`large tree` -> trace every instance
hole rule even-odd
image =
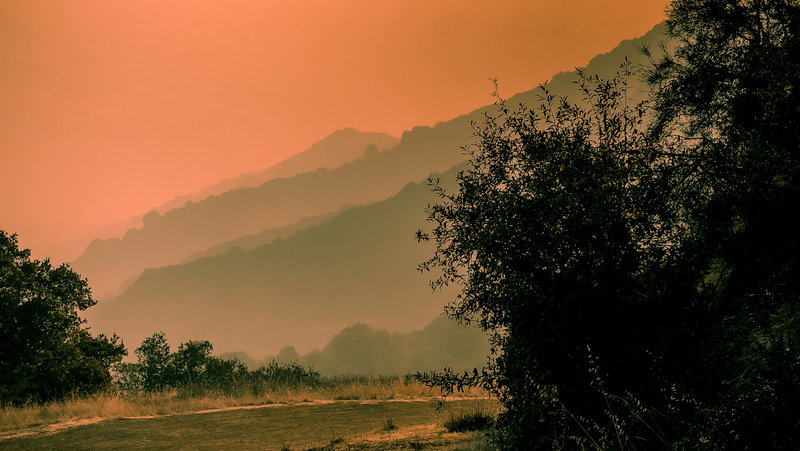
[[[632,105],[627,92],[628,64],[617,77],[606,81],[583,74],[578,85],[584,97],[573,103],[543,93],[541,107],[510,109],[501,101],[498,112],[476,128],[476,144],[467,148],[469,168],[458,175],[458,190],[452,194],[433,184],[442,201],[428,209],[435,226],[430,233],[419,233],[419,238],[436,240],[435,255],[421,267],[442,271],[432,285],[460,284],[462,292],[447,310],[456,319],[476,322],[492,334],[497,355],[485,375],[506,409],[498,421],[505,445],[511,447],[550,446],[556,438],[569,436],[580,444],[601,441],[612,420],[608,415],[606,392],[647,391],[655,362],[648,353],[662,345],[670,314],[655,285],[671,244],[681,240],[682,227],[669,221],[668,210],[649,182],[662,163],[647,138],[645,119],[646,104]],[[588,430],[584,437],[574,435],[579,426]]]
[[[800,206],[800,3],[796,0],[676,0],[669,7],[668,29],[677,46],[674,52],[656,58],[650,78],[655,90],[654,136],[675,149],[675,158],[664,178],[692,235],[684,246],[687,253],[692,253],[700,281],[695,305],[703,307],[694,313],[704,320],[696,324],[697,345],[692,349],[693,368],[704,375],[695,382],[694,395],[705,404],[718,407],[709,426],[720,446],[736,447],[737,442],[758,443],[766,447],[797,447],[800,434],[800,238],[800,216],[795,212]]]
[[[459,189],[452,194],[437,188],[442,200],[429,210],[434,229],[418,237],[436,240],[436,254],[421,268],[442,270],[434,285],[459,284],[462,292],[447,311],[456,319],[474,321],[493,333],[496,354],[485,373],[460,379],[435,374],[430,381],[451,384],[481,381],[493,388],[506,408],[498,422],[503,443],[513,448],[573,444],[594,447],[797,448],[800,435],[800,271],[797,209],[800,204],[800,3],[796,0],[677,0],[669,8],[668,30],[673,40],[652,58],[653,103],[630,109],[625,102],[625,75],[606,81],[582,78],[584,100],[571,103],[544,95],[542,108],[510,110],[504,105],[476,129],[477,143],[467,149],[471,167],[458,176]]]
[[[126,354],[125,348],[116,335],[110,338],[103,335],[92,336],[84,326],[79,313],[95,304],[86,281],[66,265],[53,267],[48,260],[40,261],[31,259],[29,249],[19,250],[17,237],[0,230],[0,403],[44,402],[61,399],[70,394],[89,394],[102,389],[111,382],[110,368]]]

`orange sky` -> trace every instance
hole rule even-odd
[[[195,191],[242,172],[260,170],[316,142],[334,130],[352,126],[363,131],[383,131],[397,136],[416,125],[431,125],[492,102],[490,77],[498,77],[503,97],[532,88],[558,72],[586,64],[593,55],[611,50],[619,41],[641,35],[664,18],[665,0],[540,0],[516,1],[238,0],[215,1],[113,0],[4,0],[0,2],[0,229],[19,233],[22,246],[32,248],[37,256],[100,225],[129,218],[178,195]]]

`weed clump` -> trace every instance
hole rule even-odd
[[[470,410],[461,410],[454,413],[445,421],[443,425],[446,430],[450,432],[464,432],[485,430],[493,427],[495,422],[494,416],[487,412],[481,409],[474,409]]]

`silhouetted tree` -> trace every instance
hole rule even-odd
[[[691,313],[703,321],[694,321],[696,347],[691,348],[692,369],[704,375],[691,389],[702,403],[716,408],[711,426],[717,447],[738,447],[738,443],[757,443],[764,448],[797,448],[800,435],[800,290],[800,220],[795,211],[800,205],[800,2],[793,0],[675,0],[669,8],[668,30],[677,43],[676,51],[655,58],[650,80],[654,84],[656,120],[653,129],[654,135],[673,149],[669,171],[663,174],[664,185],[670,187],[667,196],[682,208],[678,213],[691,232],[683,246],[685,255],[691,255],[699,288],[693,302],[700,307]]]
[[[145,391],[158,391],[170,387],[174,387],[175,376],[174,357],[170,351],[170,347],[163,332],[158,332],[143,340],[139,348],[134,351],[138,359],[138,365],[135,369],[140,375],[140,380]]]
[[[206,340],[191,340],[181,344],[172,358],[172,363],[175,370],[175,378],[186,383],[193,383],[200,380],[205,369],[206,362],[213,348],[212,344]]]
[[[794,0],[677,0],[670,5],[668,27],[674,40],[652,61],[653,105],[626,106],[625,75],[606,81],[581,77],[583,102],[571,103],[545,95],[541,109],[509,111],[505,105],[476,129],[477,144],[466,149],[472,167],[458,175],[459,191],[450,194],[435,185],[442,202],[429,208],[433,234],[419,232],[418,239],[435,239],[437,252],[421,268],[442,270],[433,285],[459,284],[462,293],[447,309],[453,318],[474,322],[494,333],[495,357],[484,373],[424,375],[423,379],[450,387],[476,382],[492,388],[506,408],[498,420],[501,443],[512,448],[583,446],[599,448],[663,447],[796,449],[800,430],[800,308],[798,301],[799,216],[793,213],[800,204],[800,98],[800,3]]]
[[[40,261],[31,259],[29,250],[19,250],[16,236],[0,230],[0,403],[42,402],[61,399],[70,394],[88,394],[103,389],[111,381],[110,368],[127,353],[118,337],[93,336],[83,327],[79,312],[92,306],[97,302],[92,298],[87,282],[65,264],[54,268],[48,260]]]
[[[615,393],[643,388],[653,365],[647,353],[661,319],[659,302],[648,297],[649,267],[663,263],[665,243],[679,239],[680,228],[655,219],[663,206],[650,192],[649,180],[658,166],[646,134],[644,104],[628,106],[627,81],[630,74],[626,63],[617,77],[607,81],[582,75],[578,85],[584,100],[573,104],[544,92],[541,108],[510,110],[501,101],[498,116],[489,116],[476,130],[477,144],[466,149],[471,167],[458,175],[458,192],[448,193],[434,183],[442,202],[428,208],[434,225],[432,236],[437,246],[434,256],[421,269],[439,268],[441,276],[433,281],[434,288],[454,283],[461,286],[461,294],[446,310],[455,319],[477,322],[483,329],[493,332],[495,349],[499,351],[487,375],[505,409],[498,422],[505,445],[513,448],[551,445],[555,437],[572,434],[577,425],[565,415],[600,421],[608,407],[595,381],[598,365],[606,376],[608,389]],[[419,232],[419,239],[430,239],[430,234]]]
[[[190,341],[180,344],[176,352],[172,352],[163,332],[158,332],[143,340],[141,346],[135,350],[138,359],[138,363],[124,363],[117,366],[116,381],[120,389],[127,392],[157,392],[176,389],[180,391],[183,396],[204,395],[211,391],[232,395],[240,395],[244,393],[255,393],[288,387],[315,386],[320,385],[320,374],[295,362],[279,364],[275,360],[250,372],[246,365],[236,358],[226,359],[209,355],[214,348],[209,341]]]

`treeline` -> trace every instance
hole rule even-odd
[[[135,353],[138,359],[137,363],[120,363],[115,370],[115,388],[123,393],[158,392],[177,389],[187,394],[205,394],[210,392],[227,395],[233,395],[246,393],[256,395],[283,388],[319,387],[328,382],[319,372],[294,362],[280,364],[273,360],[262,366],[251,370],[241,361],[235,358],[228,359],[210,355],[214,346],[208,341],[189,341],[180,344],[176,351],[172,352],[164,334],[160,331],[145,339]]]
[[[440,317],[422,330],[403,334],[374,329],[364,323],[345,328],[323,349],[310,352],[301,358],[292,347],[287,347],[275,357],[258,362],[246,355],[211,356],[213,345],[206,340],[187,341],[172,352],[163,332],[146,338],[134,352],[138,360],[134,363],[119,363],[129,353],[118,336],[92,335],[79,313],[96,304],[85,280],[67,265],[53,267],[49,262],[30,259],[30,250],[18,248],[17,237],[0,230],[0,406],[57,401],[74,396],[85,396],[105,390],[117,390],[123,392],[150,392],[179,389],[193,393],[219,392],[229,394],[248,392],[257,393],[277,387],[313,387],[337,382],[336,376],[357,374],[367,377],[383,375],[400,375],[445,366],[467,369],[479,365],[488,353],[488,339],[480,330],[458,326]]]

